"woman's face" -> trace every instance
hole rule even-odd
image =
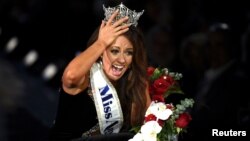
[[[132,61],[133,49],[133,47],[130,41],[124,36],[119,36],[114,42],[111,46],[104,51],[102,60],[103,62],[103,68],[105,73],[109,79],[115,81],[122,77],[123,75],[129,67]]]

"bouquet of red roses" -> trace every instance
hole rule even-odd
[[[179,134],[184,131],[191,120],[192,119],[190,115],[187,111],[187,107],[188,108],[192,107],[194,102],[193,99],[187,98],[181,100],[179,104],[174,105],[165,101],[169,95],[174,94],[184,94],[182,91],[178,82],[182,78],[182,74],[173,72],[169,72],[167,68],[157,68],[149,67],[147,71],[148,73],[150,86],[149,84],[149,90],[152,101],[151,105],[149,107],[146,112],[145,117],[144,123],[141,127],[133,129],[138,133],[132,138],[128,141],[165,141],[176,140]]]

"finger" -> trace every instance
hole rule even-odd
[[[116,32],[127,28],[131,26],[131,24],[126,24],[119,26],[115,28],[115,30]]]
[[[102,22],[100,26],[100,28],[103,28],[105,25],[105,21],[102,20]]]
[[[111,15],[112,16],[108,19],[107,24],[111,25],[109,24],[112,24],[112,22],[117,15],[119,10],[118,9]]]
[[[114,27],[120,26],[122,23],[126,23],[126,22],[128,19],[127,15],[126,17],[120,19],[113,24]]]
[[[129,30],[128,26],[127,28],[121,30],[117,32],[116,33],[117,37],[118,36],[128,31]]]

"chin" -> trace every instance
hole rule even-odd
[[[119,76],[115,76],[111,75],[113,76],[108,76],[109,80],[114,81],[116,81],[120,79],[123,75]]]
[[[121,72],[121,74],[119,75],[114,75],[111,69],[108,74],[107,72],[106,74],[107,76],[110,81],[116,81],[120,79],[125,73],[126,71]],[[126,70],[127,70],[127,69],[126,68]]]
[[[116,81],[120,79],[120,77],[121,79],[124,74],[124,71],[122,74],[118,76],[111,74],[108,75],[109,80],[114,81]]]

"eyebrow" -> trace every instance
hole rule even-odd
[[[112,48],[116,48],[120,49],[120,47],[118,46],[111,46],[111,50]],[[128,47],[130,48],[126,48],[126,50],[133,50],[133,47]]]
[[[126,50],[132,50],[133,51],[135,49],[131,48],[127,48]]]

